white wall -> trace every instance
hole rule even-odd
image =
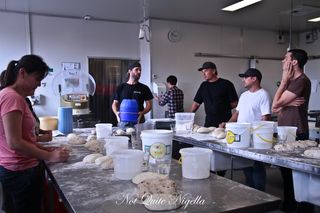
[[[96,21],[86,21],[79,19],[75,19],[52,17],[32,15],[30,24],[31,28],[31,38],[33,49],[32,53],[42,56],[47,63],[54,70],[53,74],[44,79],[46,86],[37,89],[35,94],[43,94],[45,102],[43,104],[34,107],[38,116],[47,115],[56,115],[59,104],[59,98],[53,95],[52,88],[52,80],[54,75],[61,71],[61,62],[81,62],[81,71],[88,72],[88,57],[95,57],[133,59],[140,59],[138,34],[139,24],[131,24]],[[0,23],[1,29],[0,36],[0,66],[4,69],[9,61],[13,59],[19,59],[22,55],[30,53],[28,49],[28,20],[27,15],[17,14],[11,14],[0,12]]]
[[[311,83],[313,83],[317,80],[317,91],[312,91],[311,93],[309,105],[309,109],[312,110],[320,110],[320,100],[319,102],[320,96],[320,83],[319,85],[320,79],[320,59],[316,59],[314,60],[310,59],[307,63],[305,67],[305,72],[308,77],[312,80],[315,80]],[[301,39],[300,46],[301,48],[306,50],[310,56],[320,56],[320,32],[316,32],[318,33],[318,39],[311,43],[307,43],[305,38],[306,34],[307,33],[301,33],[300,36],[300,41]]]
[[[153,80],[157,82],[165,82],[167,76],[172,74],[177,76],[179,87],[185,92],[184,110],[189,110],[193,101],[194,96],[200,84],[203,80],[202,75],[196,70],[206,61],[211,61],[216,63],[218,71],[220,77],[228,79],[234,83],[238,94],[244,91],[243,86],[238,74],[244,72],[249,66],[249,60],[245,59],[215,58],[194,57],[195,52],[241,56],[282,57],[286,51],[288,44],[277,44],[276,39],[276,33],[272,32],[210,25],[204,25],[174,22],[154,20],[151,20],[152,35],[151,52],[152,68],[151,70],[152,74],[156,74],[158,78]],[[276,89],[275,79],[281,79],[281,65],[280,61],[259,60],[257,67],[262,72],[263,76],[262,84],[269,92],[272,97]],[[178,42],[174,43],[170,42],[167,38],[168,33],[172,28],[182,33],[182,39]],[[204,124],[204,116],[203,107],[201,107],[196,114],[196,122],[200,124]],[[154,106],[154,117],[163,117],[163,111],[159,106]]]

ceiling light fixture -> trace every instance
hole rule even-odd
[[[144,0],[143,3],[143,22],[140,27],[139,32],[139,37],[138,37],[140,40],[145,38],[147,42],[150,42],[151,36],[151,31],[150,27],[147,23],[146,10],[146,0]]]
[[[320,21],[320,17],[317,17],[315,18],[310,19],[307,21],[312,22],[319,22]]]
[[[230,11],[232,12],[248,6],[256,3],[261,1],[263,0],[242,0],[242,1],[235,3],[226,7],[221,9],[222,10],[226,11]]]

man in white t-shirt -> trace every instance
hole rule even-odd
[[[261,86],[262,75],[260,71],[254,68],[250,68],[244,73],[239,75],[239,77],[243,78],[244,86],[247,90],[247,91],[241,94],[238,104],[235,111],[229,121],[230,122],[247,122],[251,123],[255,121],[263,121],[270,120],[271,108],[271,100],[266,90],[264,90]],[[265,191],[266,177],[266,173],[265,168],[263,163],[259,162],[255,162],[253,167],[245,168],[244,172],[246,179],[246,184],[251,187],[255,188],[262,191]],[[219,126],[224,126],[225,124],[223,123]]]

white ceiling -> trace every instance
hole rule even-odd
[[[307,31],[320,28],[320,23],[311,23],[306,21],[310,18],[320,16],[320,0],[265,0],[256,4],[233,13],[229,12],[221,11],[222,8],[232,3],[237,2],[241,0],[146,0],[146,16],[150,18],[165,20],[183,21],[187,22],[236,26],[247,28],[287,31],[290,29],[290,21],[291,1],[293,2],[293,9],[292,28],[294,32],[298,32]],[[143,0],[0,0],[0,11],[23,12],[56,16],[80,18],[88,13],[93,19],[136,23],[140,23],[143,19]]]

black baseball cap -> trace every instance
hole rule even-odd
[[[205,62],[202,66],[202,67],[198,69],[198,71],[202,71],[203,69],[207,69],[211,68],[212,69],[216,69],[216,65],[212,62]]]
[[[130,64],[129,65],[128,69],[131,70],[135,68],[136,67],[140,67],[141,69],[141,64],[137,61],[135,62],[134,62]]]
[[[253,68],[249,68],[245,73],[239,74],[239,77],[257,77],[257,78],[259,81],[260,83],[262,79],[262,75],[261,72],[257,69]]]

